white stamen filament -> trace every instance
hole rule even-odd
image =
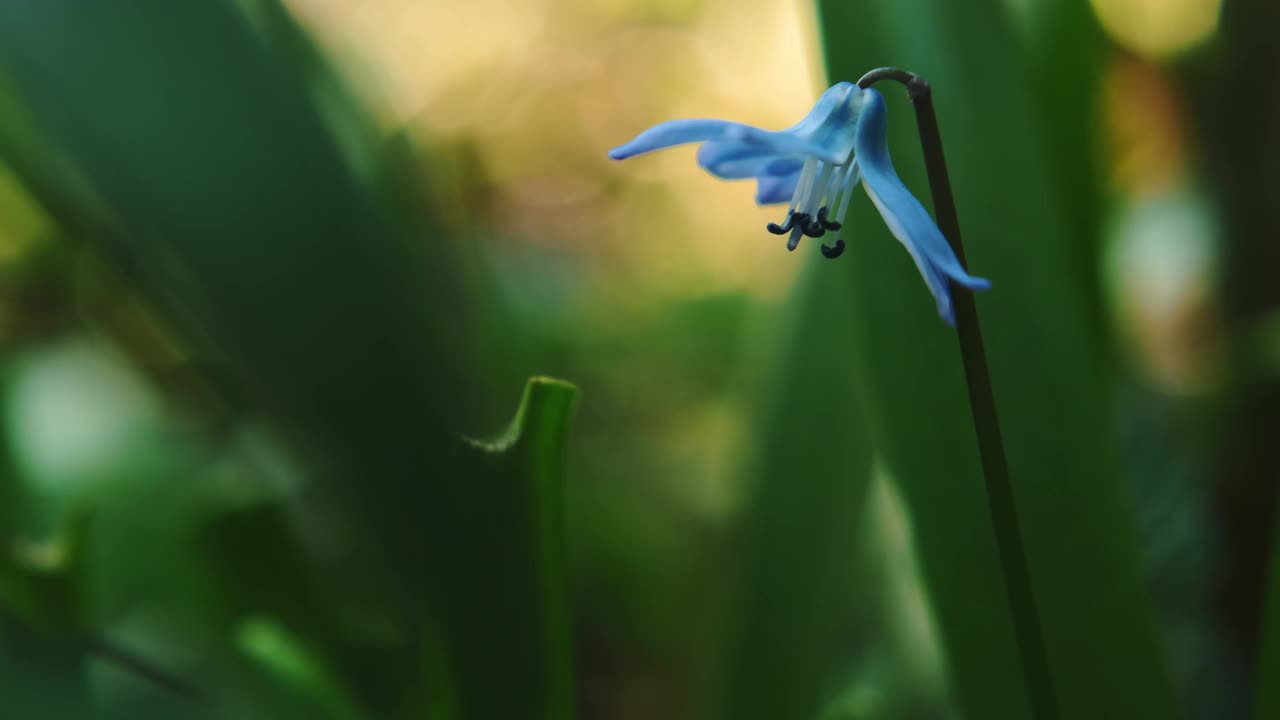
[[[819,162],[816,158],[810,157],[805,160],[804,165],[790,204],[787,215],[789,217],[800,206],[803,213],[803,208],[800,203],[806,194],[806,190],[812,182],[816,167]]]
[[[856,159],[850,157],[846,163],[837,164],[810,157],[805,159],[785,220],[789,227],[788,249],[795,249],[802,235],[809,235],[809,228],[813,227],[816,237],[833,222],[842,224],[849,205],[852,188],[856,185],[859,175]],[[832,213],[836,206],[839,201],[839,211]],[[793,217],[800,218],[799,222],[792,221]],[[829,258],[839,254],[838,250]]]
[[[831,219],[841,222],[844,214],[847,210],[850,191],[859,175],[856,160],[846,164],[834,165],[811,157],[806,159],[787,213],[788,217],[794,212],[805,213],[813,217],[822,205],[834,210],[837,200],[840,200],[840,212],[828,215]]]
[[[838,189],[842,180],[845,176],[846,166],[836,165],[823,192],[823,199],[819,204],[819,206],[825,205],[832,209],[837,198]]]
[[[801,206],[801,211],[806,213],[813,217],[822,203],[825,191],[832,173],[833,165],[821,161],[822,171],[815,182],[811,184],[807,190]]]
[[[860,177],[860,171],[856,159],[849,165],[840,189],[840,201],[838,210],[834,215],[834,220],[839,223],[843,224],[846,216],[853,190],[856,186]]]

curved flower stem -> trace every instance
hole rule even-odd
[[[961,352],[989,502],[1006,589],[1034,716],[1038,720],[1058,718],[1058,708],[1015,504],[973,292],[952,282],[954,307]],[[905,85],[914,107],[937,223],[961,264],[967,268],[953,195],[947,171],[929,83],[918,75],[896,68],[878,68],[865,74],[857,84],[864,89],[881,80],[893,80]]]

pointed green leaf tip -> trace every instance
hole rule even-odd
[[[506,430],[489,439],[462,438],[467,448],[456,476],[436,479],[432,506],[424,508],[424,524],[430,528],[428,570],[434,590],[428,622],[430,633],[436,638],[425,659],[428,693],[435,717],[445,720],[472,718],[521,718],[525,720],[572,720],[575,714],[571,627],[564,545],[563,473],[569,423],[577,391],[571,383],[535,376],[526,383],[520,405]]]
[[[552,432],[557,436],[565,431],[577,393],[577,387],[570,382],[543,376],[536,376],[529,379],[525,386],[520,404],[512,421],[506,429],[492,438],[482,439],[463,437],[471,447],[488,452],[500,453],[509,451],[525,437],[527,427],[530,434],[538,432]]]

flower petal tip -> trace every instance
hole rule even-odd
[[[938,311],[941,318],[948,325],[954,329],[956,327],[956,323],[953,309],[949,301],[947,304],[938,306]]]

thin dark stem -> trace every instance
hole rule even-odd
[[[114,666],[121,671],[135,676],[154,685],[158,689],[166,691],[189,702],[204,703],[208,701],[208,697],[202,690],[180,677],[142,657],[104,638],[86,635],[79,635],[70,639],[77,651],[99,659]],[[28,632],[36,632],[37,628],[9,608],[0,604],[0,623],[10,623]]]
[[[959,340],[988,498],[1008,598],[1034,716],[1038,720],[1051,720],[1059,715],[1048,659],[1022,538],[974,297],[971,290],[952,283],[952,292]],[[915,74],[895,68],[879,68],[864,75],[857,84],[864,89],[881,80],[894,80],[906,86],[914,107],[938,226],[947,239],[960,263],[967,268],[955,204],[946,165],[929,83]]]
[[[103,639],[97,638],[86,641],[88,653],[114,665],[121,670],[134,675],[161,689],[192,703],[203,703],[208,700],[203,692],[183,679],[157,666],[135,654],[115,644]]]

